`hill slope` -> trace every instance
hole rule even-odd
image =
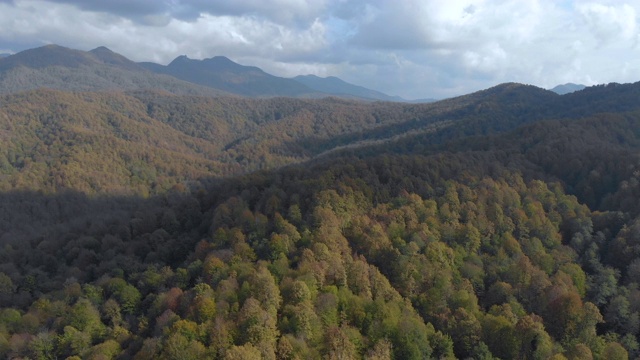
[[[640,91],[638,84],[614,85],[592,88],[579,93],[562,96],[538,88],[516,84],[505,84],[494,88],[457,98],[429,104],[365,103],[336,99],[309,100],[280,98],[260,99],[185,97],[147,91],[124,94],[68,93],[44,90],[5,96],[0,99],[0,127],[4,141],[0,146],[0,166],[3,176],[0,185],[3,189],[44,189],[52,191],[68,188],[94,193],[139,191],[143,193],[162,191],[178,183],[212,176],[225,177],[263,169],[271,169],[316,158],[330,157],[341,152],[356,152],[364,156],[380,152],[406,152],[415,149],[437,151],[456,139],[498,134],[543,119],[578,118],[593,113],[632,111],[638,110],[637,95]]]
[[[640,206],[637,201],[640,191],[640,84],[610,84],[563,96],[521,84],[505,84],[470,95],[433,104],[362,103],[342,100],[256,99],[180,97],[159,93],[102,94],[41,91],[3,97],[0,104],[0,144],[7,162],[0,162],[3,182],[24,169],[30,169],[24,190],[0,192],[0,356],[10,358],[157,358],[286,359],[565,358],[626,359],[640,356],[638,343],[640,283]],[[70,189],[38,188],[40,179],[62,181],[92,174],[137,178],[120,189],[167,184],[171,189],[150,197],[87,194]],[[195,180],[196,170],[213,172],[225,153],[242,168],[244,155],[252,161],[303,154],[307,159],[340,143],[348,147],[303,163],[237,176]]]
[[[155,92],[109,93],[71,93],[49,90],[40,90],[0,97],[0,127],[4,141],[0,146],[1,189],[44,189],[52,191],[68,188],[93,193],[143,191],[162,191],[179,182],[213,176],[222,177],[304,161],[336,147],[349,144],[365,131],[431,114],[435,115],[455,109],[458,105],[448,105],[444,107],[394,104],[371,104],[335,99],[310,100],[281,98],[267,99],[184,97]],[[424,129],[442,120],[435,118],[419,125]]]

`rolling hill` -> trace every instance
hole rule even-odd
[[[378,152],[381,145],[385,152],[402,152],[418,149],[437,151],[456,139],[476,136],[490,136],[546,119],[581,118],[590,114],[635,111],[640,107],[635,100],[640,90],[639,84],[612,85],[589,88],[581,92],[563,96],[531,86],[510,83],[464,96],[429,104],[369,103],[331,98],[321,99],[300,99],[284,98],[258,99],[218,97],[177,96],[161,92],[139,91],[124,93],[69,93],[51,90],[41,90],[4,96],[0,100],[0,126],[5,140],[0,149],[3,179],[0,183],[1,189],[40,189],[48,191],[75,189],[91,193],[120,192],[158,193],[184,181],[190,182],[209,177],[227,177],[264,169],[272,169],[317,158],[331,158],[345,152],[356,152],[364,156]]]
[[[33,90],[0,95],[0,358],[165,359],[427,359],[431,358],[622,359],[640,357],[638,330],[640,326],[640,205],[640,83],[602,85],[563,95],[532,86],[508,83],[471,94],[428,104],[359,101],[335,98],[313,99],[178,95],[162,90],[94,91]],[[43,53],[22,54],[3,64],[9,72],[26,67],[38,75],[42,69],[118,69],[124,74],[151,72],[104,48],[77,53],[54,47]],[[264,77],[258,70],[239,67],[224,59],[198,61],[179,59],[203,72],[222,68]]]

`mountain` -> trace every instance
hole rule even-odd
[[[5,93],[29,90],[45,87],[55,89],[75,91],[123,91],[149,89],[161,90],[177,94],[188,94],[209,96],[222,94],[223,92],[182,81],[169,76],[156,74],[147,70],[122,56],[111,51],[105,47],[101,47],[88,52],[70,49],[55,45],[48,45],[39,48],[27,50],[10,56],[0,58],[0,93]]]
[[[87,193],[103,193],[116,189],[121,193],[157,193],[189,178],[193,181],[211,176],[223,178],[308,161],[323,161],[345,153],[366,157],[380,152],[396,153],[415,148],[434,151],[459,138],[490,136],[514,130],[523,125],[554,118],[580,118],[593,113],[612,113],[638,110],[639,83],[593,87],[581,92],[563,96],[532,86],[509,83],[464,96],[426,104],[376,102],[372,103],[333,98],[315,99],[276,98],[262,99],[220,97],[178,96],[155,91],[139,91],[122,94],[67,93],[48,89],[0,97],[0,129],[4,129],[5,139],[0,149],[0,189],[11,190],[27,188],[53,192],[65,189],[80,189]],[[39,166],[24,166],[48,158]],[[57,177],[38,175],[42,170]]]
[[[44,89],[0,95],[0,357],[44,359],[496,359],[634,359],[640,357],[640,244],[640,83],[599,85],[565,95],[527,85],[508,82],[476,93],[427,104],[357,101],[338,98],[311,99],[180,96],[161,91],[78,92]],[[100,50],[101,62],[119,63],[123,60]]]
[[[240,65],[223,56],[219,56],[202,60],[190,59],[186,56],[179,56],[167,66],[151,63],[140,63],[141,66],[156,73],[170,75],[182,80],[239,95],[254,97],[271,97],[278,96],[301,97],[318,97],[323,95],[316,91],[291,79],[287,79],[271,75],[256,67]]]
[[[1,58],[7,57],[11,55],[10,53],[1,53],[0,55],[0,59]]]
[[[383,93],[360,86],[354,85],[332,76],[324,78],[313,75],[301,75],[293,78],[293,79],[310,88],[321,92],[337,96],[347,97],[351,97],[374,100],[385,101],[406,101],[399,96],[390,96]]]
[[[116,67],[121,69],[125,69],[137,72],[141,70],[140,66],[134,62],[119,54],[118,54],[103,46],[101,46],[88,52],[92,55],[98,60],[104,64]]]
[[[551,89],[550,90],[560,95],[562,95],[574,92],[579,91],[585,88],[586,86],[581,84],[567,83],[566,84],[558,85]]]
[[[18,68],[23,67],[34,69],[40,69],[57,66],[71,68],[78,68],[81,66],[87,66],[95,64],[96,60],[89,53],[78,50],[71,49],[56,45],[47,45],[42,47],[26,50],[15,54],[3,59],[0,62],[0,71],[4,72]]]
[[[178,57],[166,66],[150,62],[136,63],[104,47],[99,47],[87,52],[54,45],[48,45],[0,58],[0,93],[6,93],[36,89],[42,87],[70,91],[111,91],[160,90],[175,94],[186,95],[215,96],[225,94],[232,94],[251,97],[275,97],[279,96],[303,98],[319,98],[333,96],[362,100],[403,101],[403,99],[347,83],[335,77],[323,78],[309,76],[290,79],[274,76],[265,72],[257,67],[240,65],[223,56],[219,56],[202,60],[194,60],[184,56]]]
[[[5,137],[0,149],[0,190],[22,189],[26,188],[53,191],[72,189],[98,194],[113,191],[120,193],[150,193],[161,192],[182,181],[201,179],[213,174],[221,178],[264,169],[270,169],[305,161],[341,146],[354,145],[374,137],[360,138],[369,130],[403,123],[416,117],[434,117],[421,123],[415,131],[424,130],[443,120],[436,115],[441,112],[448,113],[464,104],[447,103],[442,109],[436,104],[429,106],[354,101],[335,98],[315,99],[274,98],[260,99],[225,97],[179,96],[157,91],[141,91],[122,93],[73,93],[40,89],[0,97],[0,128]],[[55,179],[36,175],[43,168],[25,165],[46,158],[51,158],[42,164]],[[23,149],[16,158],[15,149]]]

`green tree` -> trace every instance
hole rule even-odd
[[[263,359],[260,352],[257,348],[250,344],[245,344],[240,346],[233,346],[229,349],[228,349],[226,353],[225,360],[259,360]]]
[[[52,360],[57,359],[56,338],[52,333],[41,332],[29,343],[29,347],[31,351],[33,358],[39,360]]]
[[[205,358],[206,354],[206,349],[204,345],[196,340],[190,340],[179,333],[174,333],[165,340],[162,353],[162,358],[169,360],[197,360]]]
[[[603,352],[602,357],[606,359],[617,360],[628,360],[628,353],[620,343],[614,342],[609,342],[605,347]]]
[[[71,308],[67,317],[67,324],[81,332],[88,334],[93,339],[100,337],[105,331],[105,326],[101,321],[99,312],[89,300],[82,298],[77,301]]]

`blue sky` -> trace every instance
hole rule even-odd
[[[467,93],[509,81],[520,82],[548,88],[568,81],[589,85],[612,82],[634,82],[640,80],[640,1],[476,0],[221,0],[0,0],[0,52],[14,52],[51,43],[87,51],[103,45],[136,61],[153,61],[165,64],[181,54],[197,59],[223,55],[241,64],[258,66],[275,75],[286,76],[313,74],[320,76],[336,76],[353,83],[407,98],[443,98]]]

